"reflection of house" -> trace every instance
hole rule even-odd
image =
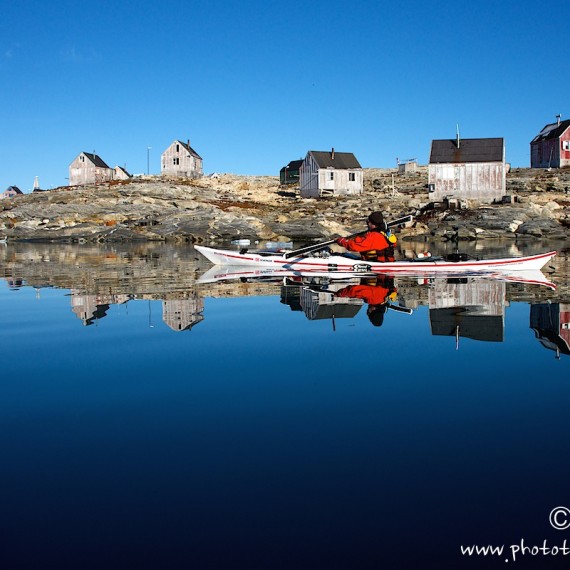
[[[314,320],[334,318],[353,318],[359,311],[363,303],[362,299],[344,298],[336,298],[331,292],[323,291],[315,291],[307,287],[302,287],[300,294],[300,304],[306,316],[310,320]]]
[[[280,302],[289,306],[292,311],[301,311],[302,309],[300,302],[300,287],[297,285],[285,285],[281,287],[280,298]]]
[[[127,295],[98,295],[84,294],[71,290],[71,305],[73,313],[82,321],[86,327],[105,317],[111,304],[119,304],[126,303],[131,297]]]
[[[290,162],[280,170],[280,184],[291,184],[299,182],[301,164],[303,163],[303,160],[296,160]]]
[[[570,166],[570,120],[561,121],[558,114],[556,123],[546,125],[534,139],[530,142],[531,164],[531,168],[560,168],[566,166]]]
[[[441,200],[448,198],[470,199],[486,202],[500,201],[506,192],[506,179],[505,148],[503,138],[467,139],[460,139],[458,135],[456,140],[432,140],[428,172],[428,182],[430,190],[430,199]]]
[[[534,330],[536,337],[545,348],[555,351],[557,355],[561,353],[566,355],[570,355],[570,303],[543,303],[541,304],[532,304],[530,312],[530,328]]]
[[[187,299],[180,299],[163,301],[163,320],[172,330],[177,331],[189,330],[195,325],[203,320],[204,302],[202,297],[194,296],[193,298]]]
[[[326,151],[309,151],[306,156],[300,168],[300,196],[306,198],[316,198],[337,195],[360,194],[363,190],[363,170],[353,153],[337,152],[333,148],[330,152]]]
[[[161,155],[161,175],[171,176],[193,178],[197,178],[203,176],[203,160],[191,146],[189,139],[186,144],[176,139]]]
[[[437,280],[429,291],[429,316],[432,335],[437,335],[462,337],[485,341],[502,342],[504,337],[504,306],[506,291],[506,283],[497,281],[469,281],[469,278],[459,279]]]

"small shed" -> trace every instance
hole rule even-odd
[[[457,139],[433,140],[431,146],[430,157],[428,169],[428,182],[430,193],[430,199],[437,201],[447,198],[470,199],[488,203],[501,201],[506,191],[506,179],[505,146],[503,138],[483,138],[461,139],[457,135]]]
[[[566,166],[570,166],[570,120],[561,121],[558,114],[557,122],[546,125],[530,143],[531,164],[531,168],[561,168]]]
[[[133,177],[132,176],[125,168],[118,166],[117,165],[114,169],[113,178],[116,180],[128,180]]]
[[[398,175],[414,175],[417,173],[417,169],[418,165],[416,159],[412,158],[413,159],[408,159],[403,162],[398,162]]]
[[[306,156],[300,168],[300,196],[306,198],[315,198],[331,196],[361,194],[363,190],[363,169],[353,153],[337,152],[332,147],[331,151],[308,151]]]
[[[184,143],[179,140],[175,140],[161,155],[161,174],[165,176],[170,176],[192,178],[197,178],[203,176],[203,160],[200,156],[190,145],[190,140]]]
[[[298,183],[300,176],[300,168],[304,160],[295,160],[290,162],[280,170],[280,184],[284,185],[289,184]]]
[[[69,166],[69,185],[73,186],[89,184],[96,184],[109,181],[113,179],[114,172],[96,153],[81,152]]]
[[[16,186],[9,186],[0,196],[3,198],[11,198],[17,195],[21,195],[24,193]]]

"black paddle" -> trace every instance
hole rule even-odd
[[[307,246],[288,252],[283,255],[284,258],[288,258],[312,252],[318,251],[336,242],[336,238],[324,242]],[[407,215],[398,219],[389,222],[385,225],[388,228],[401,225],[412,220],[414,216],[410,215]],[[370,231],[367,229],[353,234],[346,237],[349,239],[362,235]]]

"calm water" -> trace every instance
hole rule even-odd
[[[366,304],[329,294],[354,283],[313,281],[300,287],[276,281],[197,283],[209,266],[191,248],[141,247],[126,250],[45,246],[9,245],[0,250],[0,340],[3,354],[0,394],[1,568],[246,569],[490,568],[504,565],[518,546],[570,546],[570,529],[554,530],[548,515],[557,506],[570,508],[570,358],[567,347],[570,306],[567,253],[557,257],[551,278],[558,288],[471,278],[462,281],[399,279],[395,302],[414,310],[411,314],[388,309],[380,327],[370,323]],[[516,567],[544,568],[570,566],[570,556],[528,552],[515,557]],[[505,545],[503,555],[462,556],[461,546]]]

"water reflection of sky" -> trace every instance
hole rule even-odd
[[[351,318],[314,320],[282,303],[279,286],[269,294],[239,297],[226,288],[203,297],[202,320],[178,333],[164,321],[163,299],[135,298],[108,306],[105,315],[86,326],[74,310],[70,289],[21,287],[16,291],[0,284],[2,366],[0,421],[3,548],[0,557],[3,567],[114,568],[394,568],[482,567],[491,559],[472,561],[460,556],[460,544],[534,544],[561,544],[564,533],[552,530],[547,515],[556,505],[568,505],[567,474],[570,467],[567,450],[568,357],[544,348],[531,328],[531,303],[547,305],[559,292],[505,285],[509,301],[497,309],[504,324],[501,343],[433,333],[428,290],[420,289],[415,305],[412,285],[402,287],[400,300],[414,307],[411,315],[388,310],[381,328],[372,326],[363,309]],[[542,568],[565,561],[550,557]]]

